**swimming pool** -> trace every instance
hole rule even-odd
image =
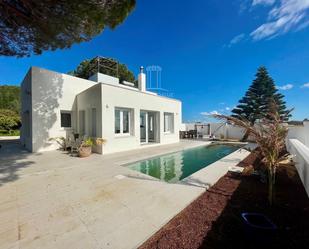
[[[159,156],[141,161],[126,165],[127,167],[131,169],[151,176],[167,182],[174,183],[179,181],[194,173],[203,168],[224,157],[240,148],[243,145],[227,144],[213,144],[206,146],[202,146],[177,152]]]

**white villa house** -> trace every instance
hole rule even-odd
[[[102,146],[97,146],[93,149],[98,153],[104,154],[140,148],[144,146],[152,146],[179,142],[179,133],[182,117],[182,103],[178,100],[160,96],[155,93],[146,90],[146,78],[142,67],[138,79],[138,88],[134,87],[134,84],[127,82],[120,83],[118,78],[99,73],[91,76],[88,80],[31,66],[21,85],[21,99],[22,105],[21,112],[22,116],[21,143],[25,148],[32,152],[48,151],[57,149],[58,145],[49,138],[62,137],[69,137],[76,133],[80,136],[101,137],[108,141]]]

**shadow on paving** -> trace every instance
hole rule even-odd
[[[27,167],[35,163],[27,158],[32,154],[22,148],[18,139],[14,140],[0,140],[0,146],[1,144],[0,153],[0,186],[4,185],[6,183],[14,181],[18,179],[19,178],[18,173],[19,170],[23,168]]]
[[[223,249],[235,248],[239,249],[246,248],[307,248],[309,243],[309,199],[294,167],[291,169],[284,168],[278,172],[276,187],[277,191],[275,204],[270,208],[267,198],[267,185],[261,182],[257,176],[247,176],[228,173],[223,177],[213,186],[174,218],[166,225],[140,247],[144,249],[149,248],[162,248],[166,249],[173,248],[177,249],[186,248],[195,248]],[[271,241],[263,241],[263,238],[254,239],[249,236],[240,216],[242,212],[257,212],[267,215],[278,227],[278,232],[273,236]],[[247,164],[243,162],[242,165]]]

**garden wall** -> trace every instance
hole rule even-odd
[[[304,121],[303,124],[303,126],[290,126],[289,128],[288,139],[296,139],[298,140],[308,147],[309,147],[309,121]]]
[[[309,148],[302,143],[302,142],[297,139],[288,139],[287,142],[287,150],[288,150],[290,154],[294,155],[293,160],[295,162],[295,166],[297,169],[298,173],[305,188],[308,196],[309,196]]]

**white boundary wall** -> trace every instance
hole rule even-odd
[[[297,170],[301,180],[304,186],[308,196],[309,196],[309,148],[299,141],[300,140],[294,139],[289,139],[287,142],[287,149],[290,153],[290,154],[294,155],[293,161],[295,162],[295,166]]]
[[[224,123],[210,123],[210,134],[214,135],[217,138],[233,139],[240,140],[244,135],[244,129],[243,129],[239,127]],[[287,139],[297,139],[302,142],[302,143],[308,147],[309,147],[309,121],[304,121],[303,126],[289,126],[289,130]],[[187,124],[182,124],[182,130],[186,131],[195,129],[195,123],[185,123]],[[209,135],[209,134],[205,129],[205,134],[202,135]],[[209,124],[205,123],[204,125],[205,127]]]
[[[290,126],[289,128],[288,139],[296,139],[298,140],[308,147],[309,147],[309,121],[304,121],[303,124],[303,126]]]

